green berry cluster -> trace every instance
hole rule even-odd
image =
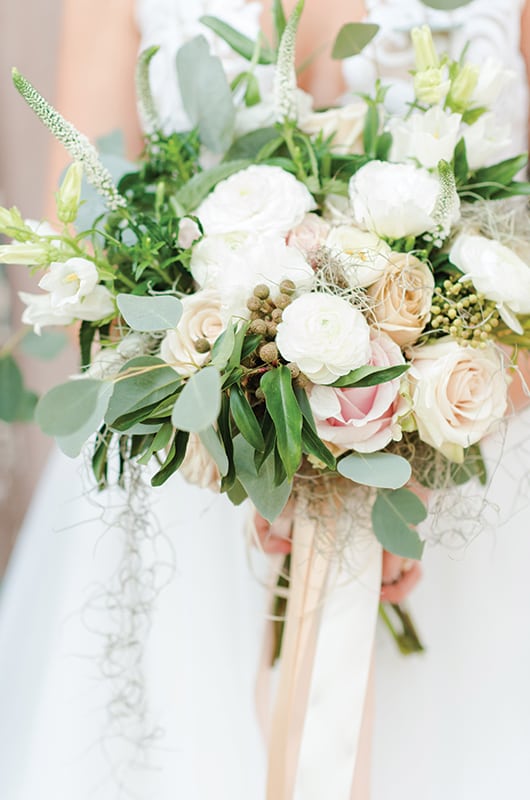
[[[468,344],[474,346],[485,346],[486,342],[493,336],[495,328],[499,325],[499,313],[494,301],[486,299],[483,294],[476,291],[471,281],[460,281],[458,276],[451,276],[444,281],[442,285],[436,287],[434,291],[431,313],[430,329],[437,333],[450,334],[461,344]]]

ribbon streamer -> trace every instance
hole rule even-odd
[[[311,515],[297,507],[294,516],[290,587],[276,698],[269,739],[269,767],[267,800],[321,800],[324,796],[338,800],[352,800],[355,770],[370,670],[381,579],[381,548],[371,531],[364,530],[352,536],[336,560],[322,548],[321,523],[326,522],[326,540],[333,538],[341,525],[341,515],[351,513],[343,502],[339,503],[329,495],[311,503]],[[347,564],[358,563],[360,547],[362,551],[362,564],[353,575]],[[342,521],[351,526],[351,520]]]

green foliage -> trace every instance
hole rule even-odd
[[[213,425],[219,415],[221,404],[221,384],[219,372],[214,366],[208,366],[193,374],[188,380],[176,402],[171,416],[172,422],[176,429],[192,432],[200,432]]]
[[[111,383],[89,379],[78,379],[54,387],[38,401],[35,412],[35,418],[43,432],[56,437],[59,445],[67,455],[74,456],[79,453],[84,442],[100,428],[111,396],[113,387]]]
[[[473,0],[420,0],[423,4],[431,8],[444,11],[451,11],[466,5],[470,3]]]
[[[182,431],[178,431],[175,436],[160,470],[151,478],[151,486],[157,487],[165,483],[180,467],[185,456],[189,437],[189,433]]]
[[[235,140],[224,157],[223,161],[228,162],[238,160],[248,160],[254,162],[258,162],[272,154],[269,147],[274,144],[276,150],[283,142],[283,137],[279,136],[277,128],[271,127],[267,127],[250,132]],[[262,155],[264,148],[268,148],[264,155]]]
[[[371,23],[346,23],[340,30],[333,45],[332,54],[332,58],[340,60],[357,55],[370,43],[379,30],[379,26]]]
[[[379,490],[372,512],[372,522],[374,533],[384,548],[390,552],[405,558],[418,559],[422,556],[424,545],[413,526],[424,520],[427,515],[427,510],[422,502],[414,493],[407,489],[402,488],[395,491],[385,489]]]
[[[204,36],[197,36],[182,46],[177,53],[177,72],[181,97],[186,112],[193,125],[198,128],[201,140],[208,149],[216,153],[224,153],[232,141],[235,121],[235,111],[231,91],[220,59],[210,54],[209,46]]]
[[[266,43],[262,38],[257,42],[255,42],[235,29],[231,26],[217,17],[208,15],[205,15],[200,18],[200,22],[212,30],[232,48],[237,53],[249,61],[256,61],[260,64],[273,64],[276,60],[276,53]]]
[[[353,453],[342,458],[337,463],[337,471],[344,477],[358,483],[379,488],[392,489],[398,489],[405,485],[411,476],[411,468],[409,462],[400,456],[381,451],[372,453]]]
[[[409,364],[404,364],[391,367],[384,367],[362,366],[339,378],[330,385],[334,387],[350,388],[355,387],[359,388],[377,385],[396,379],[406,372],[410,366]]]
[[[68,340],[64,332],[53,330],[44,330],[39,336],[32,331],[28,331],[22,340],[19,348],[26,354],[39,359],[46,360],[54,359],[64,348],[67,344]]]
[[[277,46],[281,40],[283,34],[287,23],[285,12],[283,7],[282,0],[273,0],[273,14],[276,42]]]
[[[530,183],[515,181],[515,176],[524,169],[528,161],[528,154],[522,154],[488,167],[477,170],[469,176],[467,183],[459,187],[459,193],[469,202],[481,198],[488,200],[496,200],[518,195],[530,195]]]
[[[250,404],[243,390],[236,384],[230,389],[230,410],[236,426],[244,437],[255,450],[263,452],[265,448],[265,442],[258,422]]]
[[[156,332],[176,328],[182,314],[183,308],[179,299],[172,295],[144,296],[129,294],[118,294],[116,299],[119,310],[128,326],[133,330],[145,332]]]
[[[7,354],[0,357],[0,420],[7,422],[23,422],[32,421],[33,413],[37,400],[37,396],[25,388],[21,372],[15,360],[11,354]]]
[[[237,435],[233,441],[235,466],[238,479],[259,513],[271,523],[280,514],[287,502],[293,484],[286,479],[278,486],[275,479],[274,453],[270,453],[257,469],[254,458],[254,449],[241,435]]]
[[[229,470],[229,461],[222,442],[216,430],[212,425],[199,433],[199,437],[202,443],[213,459],[217,466],[221,477],[225,477]]]
[[[149,356],[141,356],[128,360],[121,370],[117,380],[112,385],[112,394],[105,417],[107,424],[112,426],[119,420],[128,415],[131,425],[143,418],[144,411],[150,407],[154,407],[163,400],[177,391],[183,382],[180,376],[161,359]],[[134,418],[130,417],[132,412],[141,412]]]
[[[302,414],[295,394],[293,390],[291,374],[288,368],[284,366],[280,366],[267,372],[261,377],[260,386],[264,393],[267,410],[274,424],[276,432],[278,453],[285,468],[287,478],[291,480],[300,464],[302,453]]]

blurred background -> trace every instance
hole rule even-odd
[[[8,207],[16,205],[25,217],[40,218],[44,212],[47,181],[47,170],[50,135],[20,98],[11,83],[11,70],[14,65],[53,103],[61,0],[24,0],[18,4],[10,0],[0,0],[0,204]],[[45,466],[51,443],[34,424],[7,425],[0,421],[0,575],[4,570],[12,547],[40,473]],[[20,290],[35,291],[36,281],[25,267],[0,267],[0,349],[20,324],[21,306],[16,293]],[[68,351],[52,362],[25,357],[17,352],[17,360],[22,368],[28,388],[41,393],[75,369],[75,354]]]

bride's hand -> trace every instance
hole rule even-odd
[[[381,593],[381,599],[383,602],[396,603],[401,603],[415,587],[421,578],[422,572],[421,567],[419,562],[413,560],[400,557],[383,550],[382,584]]]
[[[291,551],[291,532],[293,520],[293,506],[290,500],[287,505],[278,518],[271,524],[256,511],[254,514],[254,525],[261,548],[265,553],[274,555],[279,554],[288,555]]]

